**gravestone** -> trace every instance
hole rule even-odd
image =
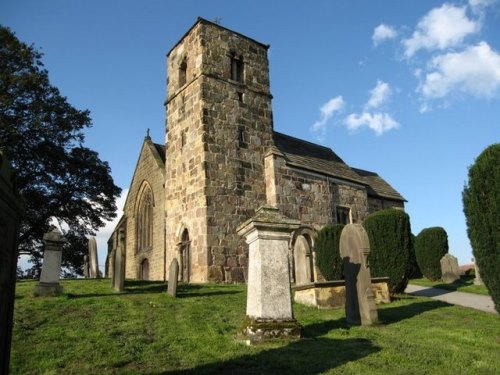
[[[11,175],[10,164],[0,149],[0,374],[7,374],[9,369],[10,352],[13,322],[13,314],[15,295],[15,288],[18,252],[18,246],[19,222],[24,209],[24,204],[22,199],[17,194],[13,185]]]
[[[88,243],[89,260],[90,266],[90,278],[98,278],[100,277],[98,264],[97,245],[95,237],[90,237]]]
[[[483,283],[480,275],[480,271],[478,266],[476,262],[475,263],[475,258],[472,258],[472,261],[474,265],[475,277],[474,281],[474,285],[483,285]]]
[[[61,268],[62,252],[62,248],[65,241],[61,233],[56,228],[51,232],[45,233],[43,237],[44,249],[44,255],[40,280],[35,288],[34,295],[37,296],[56,296],[61,294],[63,289],[59,283]]]
[[[340,254],[343,260],[346,294],[345,311],[346,309],[346,320],[352,324],[370,325],[378,321],[378,317],[375,300],[372,290],[371,283],[371,278],[369,266],[367,259],[370,252],[369,238],[364,228],[359,224],[348,224],[343,228],[340,239]]]
[[[179,270],[179,264],[176,258],[174,258],[171,263],[169,268],[169,272],[168,289],[167,291],[170,296],[176,297],[177,286],[178,282]]]
[[[84,255],[83,272],[83,274],[85,278],[89,278],[90,274],[90,270],[89,259],[88,255]]]
[[[255,216],[238,227],[237,231],[240,236],[244,237],[249,247],[249,256],[247,294],[246,320],[237,337],[248,344],[277,338],[284,339],[299,339],[301,332],[301,327],[294,318],[292,309],[288,255],[288,246],[291,232],[298,228],[301,223],[297,220],[289,219],[280,214],[279,209],[269,206],[263,206],[258,209]]]
[[[125,272],[125,258],[124,235],[124,229],[120,227],[118,236],[119,236],[118,240],[118,244],[115,255],[113,277],[113,287],[115,291],[121,292],[124,290]]]
[[[457,258],[447,253],[442,257],[440,261],[441,265],[442,278],[443,282],[448,284],[452,283],[460,278],[460,271]]]

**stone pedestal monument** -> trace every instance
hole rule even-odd
[[[238,234],[244,237],[249,246],[248,286],[246,314],[247,318],[238,337],[249,344],[276,338],[299,339],[301,332],[301,327],[294,318],[292,308],[288,254],[288,247],[291,232],[299,227],[300,221],[289,219],[281,215],[278,209],[268,206],[263,206],[258,209],[255,216],[238,227]]]
[[[23,201],[16,193],[12,182],[11,175],[10,164],[0,149],[0,374],[7,374],[9,369],[10,352],[13,321],[13,311],[14,307],[16,274],[18,254],[18,245],[19,223],[24,207]]]
[[[345,280],[346,296],[345,311],[346,309],[346,320],[352,324],[370,325],[378,321],[375,299],[372,291],[369,265],[367,260],[370,250],[369,238],[364,228],[359,224],[348,224],[343,228],[340,239],[340,254],[343,260]]]
[[[98,262],[97,245],[95,237],[90,237],[88,241],[89,263],[89,277],[92,278],[98,278],[100,277],[99,272]]]
[[[45,233],[43,237],[44,247],[44,256],[40,280],[36,287],[34,292],[35,296],[56,296],[62,293],[63,288],[59,283],[61,267],[62,251],[62,247],[65,241],[61,233],[56,229],[51,232]]]
[[[125,272],[125,254],[124,233],[124,229],[120,227],[118,237],[118,245],[116,251],[114,255],[113,269],[112,284],[114,290],[120,292],[124,290]]]
[[[449,254],[445,254],[440,261],[441,265],[442,279],[444,283],[450,284],[459,279],[460,277],[460,271],[457,258]]]

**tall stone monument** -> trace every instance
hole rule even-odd
[[[284,217],[276,207],[262,206],[257,211],[255,216],[239,226],[237,230],[239,235],[244,237],[249,246],[248,286],[246,314],[247,318],[238,338],[251,343],[277,338],[299,339],[301,332],[301,327],[294,318],[292,309],[288,255],[288,246],[291,232],[299,227],[300,221]]]
[[[444,283],[450,284],[459,279],[460,277],[460,271],[457,258],[448,253],[442,257],[440,261],[441,265],[442,279]]]
[[[13,314],[15,295],[15,288],[18,252],[19,221],[24,209],[24,205],[22,200],[16,193],[12,182],[10,164],[0,149],[0,374],[7,374],[9,369],[10,352],[13,322]]]
[[[115,291],[121,292],[124,290],[125,272],[125,256],[124,229],[120,227],[118,237],[118,245],[115,254],[114,262],[113,267],[113,272],[112,285]]]
[[[176,297],[177,286],[178,282],[179,268],[179,264],[177,260],[177,258],[174,258],[171,263],[169,268],[169,272],[168,289],[167,291],[170,296]]]
[[[90,276],[90,268],[89,259],[88,255],[84,255],[83,272],[84,278],[89,278]]]
[[[378,321],[378,317],[375,300],[372,290],[370,271],[368,261],[368,257],[370,250],[369,238],[364,228],[359,224],[348,224],[343,228],[340,239],[340,254],[343,260],[345,280],[346,296],[345,311],[346,309],[346,320],[352,324],[370,325]]]
[[[90,237],[88,241],[89,263],[90,261],[90,278],[99,278],[98,256],[97,251],[97,245],[95,237]]]
[[[61,269],[62,252],[62,248],[65,241],[61,233],[56,228],[51,232],[45,233],[43,237],[44,247],[44,255],[40,280],[36,287],[34,292],[35,296],[55,296],[61,294],[63,289],[59,282]]]

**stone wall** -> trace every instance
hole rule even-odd
[[[404,202],[400,201],[397,201],[389,199],[385,199],[377,197],[373,197],[369,196],[368,199],[368,207],[369,213],[372,213],[381,210],[385,209],[394,208],[404,209]]]

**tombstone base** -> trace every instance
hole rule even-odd
[[[48,283],[40,282],[39,284],[35,286],[34,295],[36,297],[57,296],[61,295],[63,291],[63,287],[59,284],[57,283]]]
[[[281,320],[263,319],[255,319],[247,317],[238,334],[237,335],[236,339],[249,345],[256,344],[273,340],[297,340],[301,338],[302,326],[294,319]]]

